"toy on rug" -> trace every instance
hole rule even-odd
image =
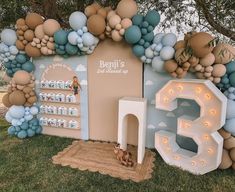
[[[121,148],[120,150],[120,144],[118,144],[114,146],[114,152],[117,158],[117,160],[119,160],[121,164],[127,167],[133,167],[134,163],[132,159],[132,154],[130,152],[122,150]]]

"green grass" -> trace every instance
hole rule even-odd
[[[219,192],[235,192],[235,174],[232,169],[223,171],[217,170],[202,176],[196,176],[165,164],[158,154],[156,156],[155,166],[152,179],[140,183],[136,183],[131,181],[125,181],[96,173],[88,172],[52,164],[51,157],[56,154],[67,146],[72,143],[73,139],[45,136],[41,135],[30,139],[20,140],[16,138],[7,136],[7,124],[0,120],[0,191],[14,191],[18,192],[39,191],[47,191],[51,192],[56,191],[67,191],[71,192],[76,191],[91,192],[89,191],[100,192],[111,192],[115,191],[132,192],[140,192],[181,191],[192,192],[196,191],[201,192],[208,191]]]

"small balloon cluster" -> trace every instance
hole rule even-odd
[[[166,71],[170,73],[173,77],[182,78],[186,75],[188,71],[192,72],[200,79],[207,79],[211,81],[215,84],[221,83],[222,78],[226,73],[226,64],[230,62],[234,58],[235,54],[235,48],[228,44],[222,43],[218,43],[216,38],[213,37],[209,34],[205,32],[192,32],[186,34],[184,39],[177,42],[174,47],[176,51],[173,59],[166,61],[164,67]]]
[[[142,15],[138,14],[133,16],[132,21],[133,25],[126,29],[126,30],[124,35],[127,42],[128,43],[133,45],[133,49],[132,47],[133,52],[137,57],[141,57],[145,55],[145,49],[147,49],[152,44],[154,37],[154,33],[153,31],[160,21],[160,16],[158,12],[154,10],[152,10],[147,13],[145,17]]]
[[[4,29],[1,33],[0,53],[0,62],[5,63],[3,62],[8,62],[15,59],[15,58],[19,51],[18,50],[15,45],[17,39],[15,30],[10,29]]]
[[[6,69],[6,73],[9,77],[13,77],[14,73],[20,70],[23,70],[29,72],[29,73],[34,71],[35,69],[35,67],[33,63],[31,62],[29,57],[25,54],[22,54],[20,53],[16,55],[15,59],[11,60],[7,62],[3,63],[3,65]]]
[[[5,117],[8,122],[12,124],[12,126],[8,128],[8,134],[17,136],[17,137],[22,139],[27,137],[31,137],[35,135],[36,134],[40,134],[42,130],[42,128],[39,124],[39,120],[33,116],[36,116],[38,113],[39,112],[38,107],[34,106],[30,107],[16,106],[14,105],[10,107]]]
[[[13,105],[20,106],[32,106],[37,100],[36,94],[34,90],[35,84],[35,80],[34,76],[26,71],[22,70],[20,70],[15,73],[9,85],[8,92],[3,96],[2,101],[5,106],[9,108],[10,107]]]
[[[153,69],[153,71],[159,72],[160,73],[165,72],[164,67],[164,62],[173,58],[175,53],[175,49],[173,48],[177,40],[177,38],[175,34],[171,33],[163,34],[164,33],[159,33],[155,35],[152,45],[146,49],[145,48],[145,53],[141,58],[142,61],[147,64],[151,64]]]
[[[137,5],[135,1],[133,0],[121,0],[118,4],[116,10],[112,10],[111,7],[101,7],[98,3],[94,3],[90,5],[85,8],[85,15],[88,17],[87,24],[88,31],[99,38],[99,39],[104,40],[107,36],[115,41],[121,41],[125,32],[126,29],[132,25],[132,23],[131,19],[136,13],[137,15]]]
[[[50,55],[55,53],[54,50],[54,42],[53,37],[54,33],[60,29],[60,25],[56,20],[52,19],[47,19],[45,22],[42,16],[36,13],[29,13],[24,20],[24,18],[17,19],[16,26],[17,31],[16,32],[18,40],[16,42],[16,47],[20,50],[25,51],[28,56],[33,57],[39,57],[41,54],[46,55]]]
[[[61,29],[62,30],[58,30],[60,31],[55,32],[54,36],[55,46],[55,50],[56,54],[61,55],[65,57],[67,57],[73,55],[82,55],[83,53],[79,50],[78,46],[70,44],[68,41],[68,36],[69,32]]]

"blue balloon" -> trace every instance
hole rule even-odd
[[[140,57],[144,55],[145,51],[144,47],[140,45],[135,45],[132,49],[134,54],[138,57]]]
[[[138,42],[141,38],[141,32],[140,28],[134,25],[130,26],[130,27],[126,29],[124,36],[125,36],[125,40],[130,44],[134,44]]]
[[[27,58],[25,54],[19,54],[17,55],[16,55],[15,59],[18,63],[22,64],[26,62],[27,60]]]
[[[155,27],[159,24],[160,20],[160,14],[155,10],[151,10],[150,12],[149,10],[145,17],[145,21],[146,21],[151,25],[154,27]]]
[[[136,15],[134,15],[132,19],[133,26],[134,25],[139,25],[139,27],[142,23],[144,19],[144,17],[142,15],[138,14]]]
[[[14,30],[10,29],[4,29],[1,33],[1,38],[2,42],[3,42],[7,45],[9,46],[14,45],[17,39],[16,32]]]
[[[176,35],[172,33],[169,33],[165,35],[164,36],[162,39],[162,43],[164,46],[168,46],[173,47],[177,41],[177,39]]]
[[[8,134],[11,135],[15,135],[16,130],[14,126],[12,126],[8,128]]]
[[[33,137],[35,135],[35,131],[31,129],[28,129],[27,132],[28,137]]]
[[[235,61],[232,61],[224,66],[226,66],[226,72],[229,74],[235,71]]]
[[[19,131],[18,135],[17,133],[18,138],[23,139],[27,137],[27,132],[24,130],[20,130],[22,131]]]
[[[77,54],[79,49],[78,48],[78,47],[69,43],[67,43],[65,47],[66,52],[70,55],[76,55]]]
[[[74,12],[70,15],[69,19],[69,23],[72,29],[76,31],[83,28],[86,25],[87,19],[86,15],[84,13],[77,11],[75,12]]]
[[[27,122],[23,122],[21,126],[20,125],[21,129],[25,130],[28,129],[28,123]]]
[[[31,61],[29,61],[25,62],[22,66],[22,70],[24,70],[30,73],[31,72],[35,70],[35,66],[34,65]]]
[[[55,43],[61,45],[65,45],[68,41],[67,36],[68,38],[68,32],[66,32],[66,31],[61,29],[61,30],[55,32],[54,35],[54,39]]]
[[[223,128],[228,132],[232,134],[234,137],[235,135],[235,125],[234,127],[235,123],[235,118],[230,119],[226,120],[226,122]]]
[[[36,133],[39,134],[42,132],[42,127],[40,126],[36,129]]]
[[[235,71],[233,72],[229,75],[229,81],[232,86],[235,87]]]

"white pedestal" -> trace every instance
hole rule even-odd
[[[127,146],[127,120],[126,116],[131,114],[137,117],[139,126],[138,127],[138,152],[137,161],[140,165],[141,164],[144,158],[145,153],[145,149],[146,129],[146,118],[147,104],[147,100],[143,98],[126,97],[119,99],[119,107],[118,128],[118,143],[120,143],[120,148],[124,150],[126,150]]]

